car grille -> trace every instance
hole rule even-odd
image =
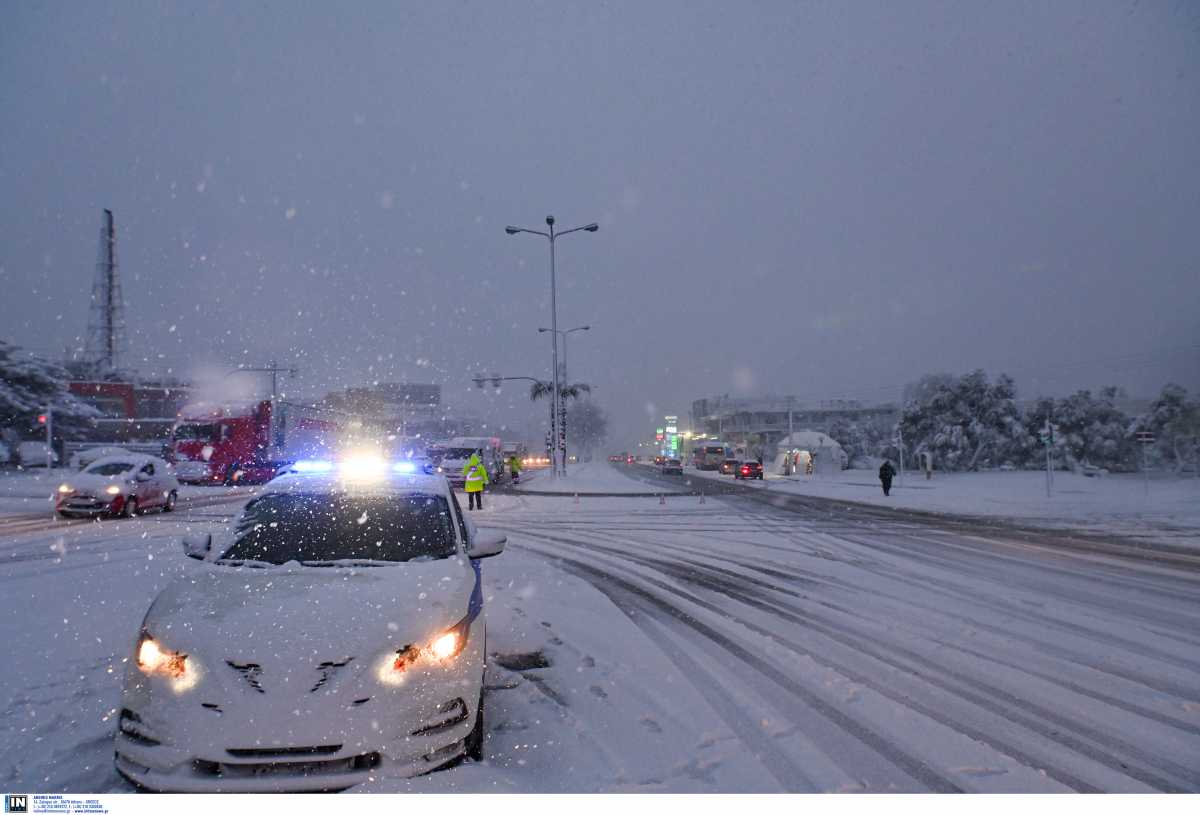
[[[437,719],[422,726],[410,733],[414,736],[432,734],[445,730],[466,720],[468,715],[467,706],[463,699],[457,698],[439,706]]]
[[[119,728],[122,734],[133,742],[146,746],[156,746],[162,743],[146,725],[141,717],[136,713],[128,709],[121,709],[119,720]]]
[[[90,495],[81,494],[77,494],[72,496],[65,501],[64,506],[69,509],[91,510],[107,508],[109,503]]]
[[[381,756],[377,751],[347,758],[323,760],[295,761],[271,761],[239,763],[235,762],[216,762],[196,758],[191,765],[196,775],[233,779],[278,776],[303,776],[336,775],[370,770],[381,765]],[[319,750],[325,748],[290,748],[302,751]],[[313,755],[313,753],[300,752],[281,755]],[[278,757],[282,753],[277,750],[271,754]]]
[[[256,748],[228,748],[227,753],[236,758],[275,758],[305,756],[330,755],[339,752],[342,748],[341,744],[328,745],[293,747]]]

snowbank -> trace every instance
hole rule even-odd
[[[522,474],[522,482],[516,489],[530,493],[574,493],[657,494],[663,491],[662,487],[638,480],[620,468],[604,461],[570,465],[567,476],[556,480],[548,469]],[[680,478],[680,492],[685,488]],[[642,472],[634,468],[633,473]]]
[[[1088,477],[1065,472],[1055,472],[1052,495],[1047,498],[1045,472],[1030,471],[961,473],[936,473],[930,481],[918,472],[906,472],[904,482],[894,482],[891,496],[884,497],[875,471],[847,470],[831,475],[781,477],[768,474],[766,482],[741,482],[758,489],[829,498],[897,508],[986,517],[1113,534],[1131,538],[1200,547],[1200,479],[1152,476],[1147,497],[1143,480],[1140,475],[1111,475],[1104,477]],[[719,474],[688,470],[688,478],[720,479]]]

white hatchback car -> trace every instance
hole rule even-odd
[[[133,516],[146,509],[160,508],[165,512],[173,511],[178,497],[179,484],[169,464],[160,458],[143,454],[121,453],[97,459],[79,472],[70,476],[57,488],[55,510],[62,517],[109,515]]]
[[[379,775],[410,776],[432,771],[464,755],[480,756],[483,738],[482,701],[485,643],[480,559],[502,552],[506,537],[477,529],[463,515],[444,478],[390,471],[366,479],[335,472],[289,471],[273,480],[247,504],[229,535],[184,539],[185,552],[205,565],[167,585],[148,610],[127,671],[115,746],[117,770],[134,784],[154,790],[194,792],[309,791],[341,789]]]

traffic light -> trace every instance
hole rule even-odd
[[[38,424],[43,425],[47,424],[47,415],[43,413],[44,414],[39,414],[37,418]]]

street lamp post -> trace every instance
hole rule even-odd
[[[554,456],[553,477],[559,476],[557,451],[562,447],[558,431],[559,381],[557,342],[558,334],[556,308],[556,258],[555,247],[557,239],[568,234],[581,231],[596,232],[600,226],[596,223],[557,232],[554,230],[555,219],[552,215],[545,218],[549,231],[534,230],[506,225],[505,232],[509,235],[528,233],[538,235],[547,238],[550,246],[551,270],[552,354],[553,376],[552,396],[554,409],[552,413],[552,427]],[[563,466],[565,471],[565,460]]]
[[[563,346],[562,378],[565,384],[569,386],[568,371],[568,347],[567,338],[570,333],[590,330],[590,324],[565,330],[558,330],[541,327],[537,328],[539,333],[552,332],[562,336]],[[555,404],[554,408],[559,421],[564,422],[561,429],[563,462],[563,474],[566,475],[567,452],[567,429],[565,423],[565,405]]]

